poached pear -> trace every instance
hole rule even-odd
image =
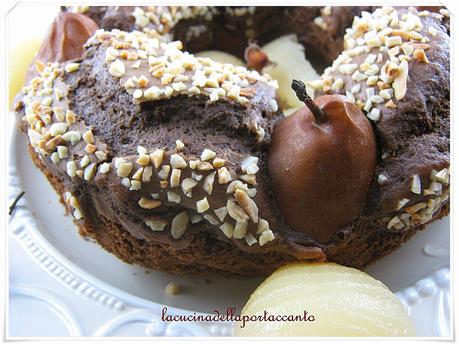
[[[338,230],[360,215],[364,207],[367,193],[374,173],[376,162],[376,142],[372,126],[366,117],[358,107],[341,95],[323,95],[313,100],[307,95],[305,86],[302,82],[294,80],[292,86],[300,100],[307,105],[279,122],[274,129],[271,145],[268,156],[269,171],[277,204],[282,214],[292,230],[303,233],[320,243],[328,243]]]

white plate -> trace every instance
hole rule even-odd
[[[10,244],[10,317],[9,336],[46,335],[127,335],[132,336],[155,335],[230,335],[232,323],[165,323],[159,320],[162,305],[169,306],[169,312],[178,314],[194,312],[212,313],[216,310],[223,314],[230,305],[239,311],[261,280],[257,278],[230,279],[213,276],[206,278],[183,278],[155,271],[146,273],[143,268],[126,264],[102,249],[96,244],[80,237],[70,218],[64,215],[64,210],[55,193],[45,178],[33,164],[26,150],[25,136],[13,130],[11,145],[9,198],[14,199],[21,189],[27,191],[10,220],[10,232],[15,241]],[[449,217],[431,225],[398,250],[369,268],[367,272],[383,282],[398,295],[411,314],[419,336],[450,336],[449,309]],[[182,292],[175,296],[165,296],[164,287],[172,281],[182,286]],[[39,327],[31,328],[13,319],[35,319],[39,313],[41,321]],[[26,257],[21,255],[19,245],[26,253]],[[34,264],[39,265],[43,269],[35,271]]]

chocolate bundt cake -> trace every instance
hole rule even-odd
[[[92,7],[79,9],[107,30],[98,30],[86,43],[83,57],[67,62],[36,63],[36,74],[16,98],[15,107],[20,129],[28,135],[32,158],[57,191],[83,235],[92,237],[102,246],[126,262],[180,274],[199,274],[212,272],[252,276],[270,273],[279,266],[292,261],[330,261],[361,268],[394,250],[429,223],[449,213],[449,35],[444,23],[447,12],[434,13],[412,9],[379,8],[372,12],[360,12],[343,37],[344,50],[318,80],[309,82],[318,96],[335,93],[344,95],[355,113],[360,108],[370,121],[366,127],[375,138],[375,167],[364,193],[357,196],[363,201],[360,211],[345,224],[320,236],[308,234],[308,220],[299,231],[282,209],[307,206],[280,197],[271,176],[285,175],[284,185],[301,184],[310,174],[289,177],[289,167],[277,162],[271,152],[274,144],[288,155],[293,169],[301,150],[282,146],[288,141],[276,129],[284,121],[277,97],[277,82],[268,75],[194,55],[184,49],[176,35],[179,25],[203,25],[211,43],[198,39],[194,42],[184,39],[184,44],[198,50],[213,48],[220,29],[230,32],[231,26],[214,19],[235,16],[253,18],[256,38],[280,35],[288,29],[264,29],[262,15],[255,19],[258,9],[186,8],[147,8]],[[293,16],[292,8],[262,8],[267,18],[275,12]],[[324,43],[320,47],[327,56],[334,48]],[[248,42],[239,25],[237,40]],[[346,162],[334,161],[336,168],[347,169]],[[332,42],[331,37],[323,36],[324,42]],[[47,61],[61,61],[53,55]],[[340,103],[345,97],[332,96]],[[239,43],[225,49],[231,52]],[[353,185],[352,177],[344,183]],[[315,26],[322,21],[311,19]]]

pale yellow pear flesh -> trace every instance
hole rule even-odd
[[[262,50],[267,54],[269,59],[273,64],[267,66],[263,69],[263,73],[267,73],[273,78],[278,81],[279,86],[278,93],[285,114],[290,114],[296,109],[303,107],[304,105],[297,97],[295,93],[291,88],[292,79],[303,81],[305,83],[308,81],[319,79],[320,77],[310,63],[305,57],[304,49],[303,45],[299,43],[295,34],[290,34],[278,38],[262,46]],[[314,96],[314,89],[307,87],[307,91],[310,96]]]
[[[253,293],[242,311],[242,315],[261,315],[266,310],[268,314],[281,315],[303,315],[305,310],[314,317],[314,321],[246,322],[244,328],[241,328],[242,323],[235,324],[235,336],[414,336],[415,332],[410,319],[400,301],[384,284],[361,271],[331,263],[313,264],[297,263],[280,268],[264,281]]]

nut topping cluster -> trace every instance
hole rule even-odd
[[[211,21],[217,12],[216,8],[209,6],[149,6],[145,8],[136,7],[132,14],[134,16],[136,25],[147,33],[151,33],[163,35],[170,34],[171,30],[180,20],[201,17],[207,21]]]
[[[70,192],[66,191],[64,194],[64,200],[67,206],[75,219],[78,220],[82,219],[84,217],[81,211],[80,206],[80,205],[77,198]]]
[[[32,79],[29,85],[22,88],[23,96],[20,102],[16,105],[17,109],[24,107],[25,114],[23,119],[29,125],[28,136],[31,144],[35,151],[42,156],[50,159],[56,166],[64,171],[72,178],[80,178],[89,182],[93,180],[99,167],[101,173],[107,173],[108,165],[103,163],[108,159],[106,145],[96,139],[93,134],[92,129],[84,124],[72,110],[68,108],[66,86],[56,80],[66,73],[72,73],[78,70],[79,63],[69,63],[65,64],[51,63],[47,65],[37,61],[36,67],[39,75]],[[73,205],[73,215],[77,219],[84,217],[78,207]],[[78,204],[74,200],[72,204]]]
[[[198,57],[182,51],[182,43],[178,41],[166,43],[137,31],[129,33],[117,30],[107,31],[99,30],[88,44],[102,44],[106,50],[106,61],[109,72],[113,77],[118,78],[136,102],[143,102],[169,98],[179,95],[203,95],[208,97],[210,102],[215,102],[221,99],[236,102],[243,105],[250,105],[250,100],[255,96],[257,83],[263,83],[277,89],[277,82],[268,75],[261,75],[256,71],[250,71],[243,67],[219,63],[208,58]],[[278,108],[276,99],[269,99],[269,103],[273,110]]]
[[[363,12],[361,17],[356,17],[351,28],[346,30],[344,38],[345,50],[323,74],[319,80],[309,82],[309,86],[323,92],[345,92],[348,99],[364,110],[368,118],[376,122],[380,120],[382,107],[397,108],[397,102],[403,99],[406,95],[409,76],[409,67],[411,63],[430,63],[426,53],[430,47],[429,42],[437,36],[437,29],[433,27],[424,27],[422,17],[443,15],[424,11],[418,12],[415,8],[410,8],[403,14],[391,7],[377,8],[373,13]]]
[[[187,156],[181,152],[185,146],[181,140],[177,140],[177,144],[174,150],[154,149],[150,152],[142,146],[138,146],[138,156],[115,158],[113,169],[120,179],[120,183],[131,191],[142,190],[149,190],[139,194],[138,203],[139,208],[146,210],[152,210],[164,206],[178,204],[188,210],[181,210],[170,220],[153,215],[144,222],[154,231],[163,231],[169,226],[172,238],[178,239],[185,233],[189,225],[205,221],[210,225],[218,227],[227,238],[244,239],[249,246],[258,242],[261,247],[274,239],[274,235],[267,221],[259,217],[257,204],[254,199],[256,195],[256,175],[259,170],[257,157],[249,156],[242,161],[240,168],[243,173],[239,175],[228,166],[226,160],[217,156],[216,152],[206,148],[202,152],[199,158]],[[222,200],[217,197],[212,197],[216,194],[226,194],[226,199]]]
[[[411,180],[411,192],[415,194],[424,196],[424,200],[410,205],[410,201],[407,197],[399,201],[397,209],[399,213],[391,218],[382,219],[387,223],[387,229],[395,231],[406,230],[413,226],[424,224],[430,221],[435,214],[449,198],[449,192],[450,174],[449,167],[438,171],[434,169],[429,176],[431,181],[428,188],[423,188],[420,179],[418,175],[414,175]]]
[[[315,18],[314,19],[314,24],[318,26],[321,30],[326,31],[328,30],[328,26],[325,20],[324,21],[324,17],[328,17],[331,16],[332,12],[332,7],[330,6],[326,6],[321,9],[321,15]]]

